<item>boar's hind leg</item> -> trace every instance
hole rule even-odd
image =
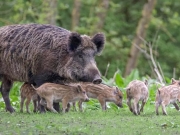
[[[54,109],[58,112],[60,112],[60,107],[59,103],[53,103],[53,105]]]
[[[10,79],[9,81],[6,77],[3,77],[1,88],[2,97],[3,97],[6,107],[6,111],[10,111],[8,112],[13,113],[15,111],[13,107],[11,105],[9,97],[9,93],[13,83]]]

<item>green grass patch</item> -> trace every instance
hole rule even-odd
[[[140,116],[136,116],[131,113],[128,108],[116,109],[118,110],[109,109],[106,111],[101,111],[101,109],[93,110],[86,110],[83,113],[79,112],[75,112],[71,110],[69,113],[64,114],[60,113],[61,114],[56,114],[48,112],[44,114],[36,114],[32,113],[30,114],[17,112],[12,114],[1,110],[0,115],[1,113],[0,122],[0,134],[5,135],[14,135],[18,134],[31,135],[41,134],[46,135],[54,134],[77,135],[111,135],[109,134],[116,135],[122,134],[125,135],[138,135],[143,134],[150,135],[154,134],[155,135],[159,134],[161,135],[180,134],[180,113],[173,108],[169,107],[167,108],[168,116],[164,116],[162,115],[156,116],[154,110],[155,110],[154,105],[145,106],[145,111]]]

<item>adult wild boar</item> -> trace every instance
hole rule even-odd
[[[23,25],[15,25],[5,26],[0,28],[0,76],[2,80],[1,91],[4,100],[6,105],[6,110],[13,112],[14,110],[10,102],[9,96],[9,92],[14,81],[29,82],[33,77],[36,81],[36,77],[40,80],[46,80],[40,83],[48,82],[49,78],[52,81],[60,78],[67,80],[100,83],[101,79],[100,73],[97,67],[94,59],[95,55],[100,54],[104,47],[105,38],[103,34],[100,33],[96,34],[91,38],[85,35],[81,35],[56,26],[39,24],[27,24]],[[55,78],[51,78],[55,75]]]

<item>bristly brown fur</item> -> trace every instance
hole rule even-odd
[[[99,54],[103,50],[104,46],[105,39],[103,34],[94,35],[93,39],[87,36],[81,35],[77,33],[69,31],[59,27],[47,24],[24,24],[20,25],[13,25],[1,27],[0,30],[0,75],[2,79],[2,88],[1,92],[5,102],[7,111],[14,112],[14,110],[10,103],[9,94],[10,89],[14,81],[18,81],[31,83],[35,84],[40,85],[46,82],[52,82],[54,83],[59,82],[61,83],[67,80],[67,81],[72,82],[80,81],[87,82],[101,83],[101,75],[96,65],[95,59],[95,55]],[[51,78],[54,74],[57,78]],[[43,76],[48,78],[42,78]],[[61,82],[61,78],[63,81]]]

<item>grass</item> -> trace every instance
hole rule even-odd
[[[50,134],[76,135],[120,135],[118,134],[125,135],[153,135],[151,134],[158,135],[167,135],[172,134],[170,135],[180,134],[180,112],[176,111],[176,110],[169,107],[167,108],[168,116],[164,116],[161,114],[158,116],[155,115],[154,109],[154,105],[147,104],[143,113],[139,116],[135,116],[129,111],[127,107],[120,109],[115,110],[109,109],[104,112],[99,109],[97,110],[86,110],[83,113],[71,111],[65,114],[54,114],[49,112],[44,114],[38,114],[30,113],[32,114],[22,113],[18,112],[11,114],[2,110],[0,112],[1,115],[0,120],[0,135],[14,135],[18,134],[25,135],[52,135]]]

